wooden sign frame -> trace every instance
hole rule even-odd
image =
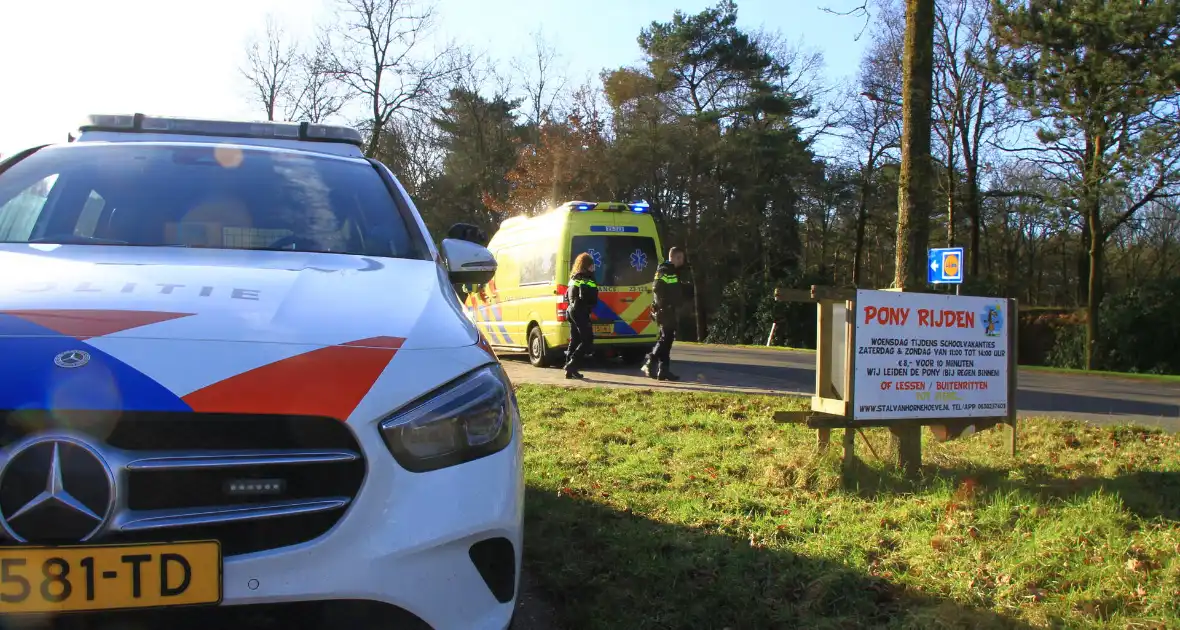
[[[921,463],[921,426],[928,426],[937,440],[944,441],[958,438],[970,428],[980,431],[1002,424],[1009,426],[1008,452],[1012,456],[1016,455],[1017,443],[1016,393],[1018,388],[1018,363],[1016,354],[1018,341],[1017,300],[1007,297],[1009,325],[1007,344],[1008,378],[1007,415],[990,417],[855,420],[854,398],[856,350],[856,290],[836,289],[816,285],[807,290],[775,289],[775,300],[785,302],[815,302],[817,309],[816,388],[811,400],[811,410],[802,412],[776,412],[775,418],[777,422],[800,423],[817,430],[817,445],[822,452],[828,448],[832,428],[844,428],[844,463],[847,467],[854,458],[855,430],[872,427],[886,427],[893,433],[898,463],[910,474],[916,473]]]

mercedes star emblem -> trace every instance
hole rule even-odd
[[[18,542],[49,543],[69,543],[86,541],[96,534],[108,519],[114,504],[114,480],[109,467],[98,452],[82,441],[68,437],[43,437],[27,443],[16,450],[0,472],[0,524],[8,534]]]
[[[90,354],[82,350],[70,350],[57,355],[54,359],[56,365],[63,368],[77,368],[86,365],[90,360]]]

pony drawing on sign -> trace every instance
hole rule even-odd
[[[987,306],[981,318],[981,324],[983,324],[985,336],[994,337],[1000,336],[1003,326],[1003,320],[1002,313],[999,305]]]

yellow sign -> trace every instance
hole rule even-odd
[[[954,253],[946,254],[943,258],[944,276],[950,278],[958,278],[960,271],[960,263],[959,256]]]
[[[593,333],[596,335],[604,334],[605,335],[609,335],[614,333],[614,324],[594,324],[593,327]]]
[[[220,603],[222,595],[222,562],[220,544],[216,541],[203,542],[89,547],[13,547],[0,549],[0,614],[88,611]]]

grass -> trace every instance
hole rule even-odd
[[[922,478],[907,482],[874,457],[859,436],[856,450],[865,458],[844,481],[836,454],[815,455],[813,430],[773,423],[772,411],[802,404],[791,398],[520,385],[517,389],[524,419],[527,498],[526,566],[568,628],[997,628],[1001,627],[1180,628],[1180,437],[1135,428],[1108,428],[1058,421],[1021,422],[1021,451],[1015,461],[1006,456],[1004,430],[986,431],[945,445],[926,441]],[[877,453],[886,454],[888,439],[880,430],[865,432]]]
[[[814,354],[817,350],[813,349],[788,347],[784,346],[768,346],[756,344],[714,344],[701,342],[683,341],[676,341],[676,345],[703,346],[719,346],[735,348],[757,349],[798,352],[810,353]]]
[[[1061,368],[1044,366],[1021,366],[1022,370],[1069,375],[1096,376],[1113,377],[1156,382],[1173,383],[1180,383],[1180,375],[1105,371],[1090,371],[1078,369]]]

